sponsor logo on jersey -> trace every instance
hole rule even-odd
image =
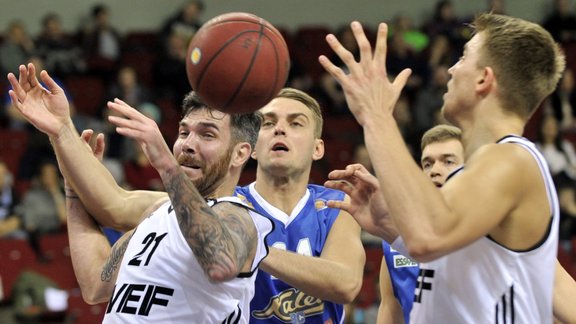
[[[293,288],[291,288],[282,292],[278,295],[272,298],[267,306],[262,310],[256,310],[252,312],[252,316],[257,319],[266,319],[274,316],[285,322],[291,322],[292,318],[291,314],[297,313],[306,317],[315,315],[322,314],[324,310],[324,302],[320,299],[308,295]]]
[[[241,200],[241,202],[245,204],[251,208],[254,208],[253,204],[243,195],[236,192],[235,195],[237,197]]]
[[[143,316],[148,316],[154,305],[165,307],[168,305],[169,301],[168,297],[173,295],[174,289],[160,286],[141,284],[131,284],[125,283],[120,286],[116,285],[115,287],[107,308],[106,313],[115,312],[129,314],[135,314]]]
[[[316,199],[314,203],[316,210],[319,211],[328,208],[326,201],[327,200],[320,199]]]
[[[393,256],[394,266],[394,268],[410,267],[414,267],[419,265],[418,264],[410,259],[402,255],[398,254]]]

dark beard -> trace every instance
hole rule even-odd
[[[203,176],[199,179],[193,180],[193,182],[200,194],[205,198],[209,198],[213,194],[216,189],[224,180],[227,175],[229,169],[229,165],[231,160],[231,156],[233,149],[231,145],[224,154],[213,164],[209,166],[204,166],[202,172]]]

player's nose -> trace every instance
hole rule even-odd
[[[277,135],[284,135],[286,134],[285,130],[286,128],[284,124],[285,123],[279,122],[275,124],[274,130],[274,134]]]

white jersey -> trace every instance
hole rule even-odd
[[[182,234],[170,200],[154,212],[138,226],[128,245],[121,263],[113,294],[107,307],[103,323],[249,323],[249,304],[254,294],[254,284],[258,265],[268,252],[264,239],[273,229],[272,223],[266,218],[249,209],[250,214],[258,232],[258,240],[256,253],[250,273],[242,273],[233,280],[219,283],[210,282]],[[225,197],[217,200],[242,204],[237,197]],[[211,207],[216,202],[208,202]]]
[[[421,263],[411,317],[411,323],[552,323],[552,300],[558,237],[559,211],[557,195],[545,160],[532,143],[522,137],[508,136],[498,143],[516,143],[527,149],[536,159],[544,180],[550,206],[551,219],[545,237],[532,249],[524,251],[515,251],[504,247],[488,237],[484,237],[461,249],[431,262]]]

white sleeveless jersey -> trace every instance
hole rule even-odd
[[[113,294],[107,307],[103,323],[249,323],[249,304],[254,294],[254,284],[258,265],[268,252],[264,239],[273,229],[272,223],[266,218],[249,209],[250,214],[258,232],[258,239],[256,255],[249,273],[242,273],[233,280],[219,283],[211,283],[201,267],[191,249],[183,237],[170,201],[168,201],[155,211],[137,227],[129,243],[121,263]],[[237,197],[228,197],[209,202],[209,206],[222,201],[227,201],[242,204]]]
[[[530,250],[524,251],[514,251],[504,247],[487,237],[483,237],[468,246],[434,261],[420,264],[420,270],[415,291],[414,304],[411,315],[411,323],[552,323],[552,300],[558,237],[559,210],[557,195],[546,162],[533,143],[524,138],[513,136],[507,136],[498,143],[515,143],[527,149],[537,161],[546,187],[551,213],[551,218],[548,230],[542,241]]]

